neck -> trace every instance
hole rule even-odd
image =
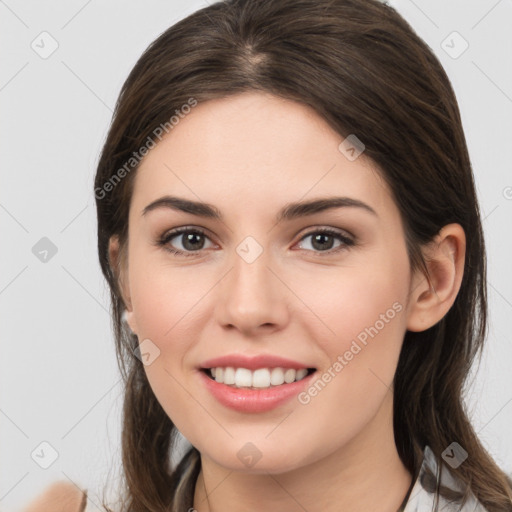
[[[281,512],[285,510],[316,512],[366,512],[371,509],[383,512],[397,512],[412,483],[412,476],[400,460],[394,440],[392,417],[392,397],[381,408],[373,420],[349,443],[314,463],[283,473],[252,474],[224,469],[206,456],[201,455],[201,469],[196,484],[194,498],[194,509],[198,512],[255,512],[263,509],[269,512]]]

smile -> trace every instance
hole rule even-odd
[[[222,367],[209,368],[204,370],[211,378],[217,382],[237,388],[246,388],[263,389],[292,383],[301,380],[314,371],[314,369],[310,369],[302,368],[298,369],[277,367],[273,368],[259,368],[252,371],[246,368]]]
[[[272,410],[296,397],[310,384],[316,370],[312,369],[266,368],[259,368],[253,371],[244,368],[224,367],[202,368],[198,373],[203,384],[209,392],[221,405],[241,413],[261,413]],[[224,379],[229,382],[234,379],[234,384],[225,384]]]

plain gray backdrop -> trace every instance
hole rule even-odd
[[[0,71],[0,126],[1,156],[0,219],[2,237],[0,303],[2,313],[0,371],[0,512],[18,510],[53,480],[68,480],[88,489],[92,503],[99,503],[96,494],[109,479],[114,492],[119,473],[121,389],[110,326],[108,290],[99,269],[96,245],[96,225],[93,180],[98,157],[122,83],[146,46],[177,20],[206,5],[206,0],[150,0],[143,2],[69,0],[41,1],[0,0],[0,33],[2,52]],[[482,363],[466,398],[475,428],[485,446],[507,472],[512,472],[512,347],[510,331],[512,312],[511,232],[512,209],[512,31],[512,2],[508,0],[397,0],[391,2],[438,55],[456,91],[472,161],[483,216],[488,255],[488,284],[490,315],[490,329]]]

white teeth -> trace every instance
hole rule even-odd
[[[307,374],[307,369],[303,368],[298,370],[297,370],[295,379],[298,380],[300,380],[304,378]]]
[[[224,381],[223,379],[224,384],[232,385],[235,384],[235,369],[232,367],[226,367],[224,371]],[[211,369],[214,370],[216,369]]]
[[[250,370],[243,368],[237,368],[235,372],[235,387],[252,387],[252,373]]]
[[[284,381],[287,383],[291,383],[295,381],[296,374],[296,370],[292,369],[287,369],[284,373]]]
[[[267,388],[297,381],[302,380],[308,373],[307,369],[303,368],[297,370],[288,368],[284,369],[279,367],[273,368],[261,368],[254,371],[244,368],[224,367],[218,367],[209,369],[210,374],[216,382],[237,387]]]
[[[258,388],[265,388],[270,386],[270,371],[265,368],[261,369],[258,369],[253,372],[252,377],[252,386]]]
[[[284,383],[284,373],[282,368],[273,368],[271,374],[270,379],[270,383],[275,386],[276,385],[280,385]]]

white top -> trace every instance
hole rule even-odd
[[[483,506],[475,497],[472,492],[461,508],[460,502],[449,501],[440,495],[437,509],[434,508],[435,504],[435,493],[424,487],[422,481],[428,467],[433,474],[437,476],[437,482],[441,485],[455,491],[464,492],[464,487],[460,481],[454,477],[445,463],[441,463],[441,475],[438,474],[439,467],[435,455],[427,444],[424,450],[424,458],[420,470],[403,512],[429,512],[435,510],[441,512],[488,512]]]

